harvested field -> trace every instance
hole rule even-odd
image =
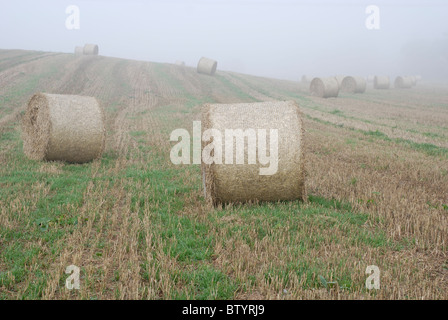
[[[409,90],[375,90],[369,87],[362,96],[341,92],[337,99],[323,99],[309,94],[309,85],[218,70],[212,78],[198,74],[196,68],[165,64],[126,60],[101,56],[91,59],[83,56],[16,50],[0,50],[0,299],[420,299],[448,299],[448,90],[446,85],[421,83]],[[295,100],[304,116],[306,167],[306,200],[299,201],[235,204],[213,207],[204,200],[200,165],[174,165],[170,160],[170,133],[176,128],[185,128],[192,134],[192,122],[201,119],[201,107],[207,103],[250,103],[274,100]],[[24,156],[21,121],[29,100],[37,92],[95,97],[105,109],[106,148],[102,157],[86,164],[34,161]],[[72,264],[81,269],[80,290],[67,291],[65,270]],[[368,265],[377,265],[381,272],[381,289],[369,291],[365,286]]]

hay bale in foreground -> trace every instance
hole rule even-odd
[[[339,92],[339,85],[338,81],[334,78],[315,78],[311,81],[310,88],[310,93],[314,96],[325,98],[333,97],[337,97]]]
[[[216,73],[217,65],[217,61],[207,58],[203,57],[199,60],[197,67],[197,72],[200,73],[210,75],[214,75],[215,71]]]
[[[84,48],[79,46],[76,46],[75,49],[75,55],[83,55]]]
[[[229,104],[207,104],[202,107],[202,133],[208,129],[216,129],[222,135],[222,164],[206,164],[203,157],[201,166],[204,190],[206,199],[214,204],[234,202],[291,200],[303,199],[305,190],[304,185],[304,174],[303,117],[297,104],[293,101],[272,101],[268,102]],[[226,151],[225,132],[229,129],[240,129],[246,132],[252,128],[257,134],[256,141],[252,143],[253,149],[249,148],[249,138],[244,138],[244,164],[235,164],[236,143],[233,144],[233,164],[226,163]],[[278,168],[276,172],[270,175],[260,175],[260,168],[268,168],[271,163],[260,164],[259,158],[261,154],[267,154],[271,151],[261,151],[260,146],[265,146],[266,150],[270,150],[270,145],[276,140],[270,132],[271,129],[277,129],[278,135]],[[248,149],[256,150],[257,158],[254,164],[248,164]],[[260,130],[266,130],[266,144],[260,137]],[[202,141],[202,151],[210,143],[209,141]],[[234,142],[239,140],[234,138]]]
[[[99,51],[98,45],[94,44],[87,44],[84,46],[83,53],[86,55],[98,55]]]
[[[412,79],[409,77],[398,76],[395,80],[394,85],[395,88],[411,88],[412,86]]]
[[[390,80],[388,76],[375,76],[374,79],[374,89],[389,89],[390,87]]]
[[[58,160],[76,163],[84,163],[100,157],[104,149],[105,143],[105,126],[104,111],[95,98],[86,96],[64,95],[37,93],[30,100],[22,122],[23,132],[23,149],[27,157],[34,160]]]
[[[366,81],[364,78],[360,77],[346,76],[342,81],[341,86],[341,90],[342,92],[353,93],[364,93],[366,89]]]

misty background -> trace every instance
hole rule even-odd
[[[339,1],[247,0],[183,0],[132,0],[124,1],[113,0],[71,1],[59,0],[20,0],[12,1],[0,0],[0,49],[22,49],[73,53],[75,46],[82,46],[86,43],[98,43],[100,55],[148,61],[173,63],[177,60],[184,60],[188,66],[195,66],[201,56],[218,60],[218,69],[289,80],[299,80],[303,74],[314,76],[347,75],[421,75],[425,79],[448,80],[448,4],[446,0],[412,1],[374,0],[370,1],[348,0]],[[80,30],[70,30],[66,29],[66,8],[70,5],[77,5],[80,11]],[[380,10],[380,30],[367,30],[365,23],[369,15],[365,12],[368,5],[377,5]]]

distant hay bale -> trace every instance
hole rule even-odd
[[[367,82],[374,82],[374,80],[375,76],[373,75],[368,75],[367,78]]]
[[[199,60],[197,67],[197,72],[200,73],[210,75],[214,75],[215,71],[216,73],[217,65],[217,61],[207,58],[203,57]]]
[[[366,81],[363,77],[359,77],[347,76],[342,80],[341,86],[341,90],[342,92],[353,93],[364,93],[366,89]]]
[[[417,81],[421,81],[422,79],[421,75],[417,75],[415,76]]]
[[[374,79],[374,89],[389,89],[390,87],[390,80],[388,76],[375,76]]]
[[[335,78],[338,82],[339,90],[341,90],[342,82],[345,77],[346,76],[341,75],[337,75],[336,77],[335,75]]]
[[[100,157],[104,149],[105,143],[105,128],[104,111],[95,98],[86,96],[64,95],[37,93],[30,100],[22,122],[23,132],[23,147],[25,155],[31,159],[52,161],[57,160],[75,163],[84,163]]]
[[[417,82],[417,77],[415,76],[411,76],[409,77],[411,80],[412,86],[416,86]]]
[[[301,82],[306,83],[310,83],[313,78],[310,76],[306,75],[302,75],[301,80]]]
[[[92,44],[86,44],[83,49],[83,53],[86,55],[98,55],[99,51],[98,45]]]
[[[184,61],[176,60],[175,64],[179,66],[185,66],[186,65]]]
[[[410,77],[398,76],[397,76],[394,83],[394,87],[397,88],[411,88],[412,86],[412,80]]]
[[[339,92],[339,84],[335,77],[331,78],[315,78],[311,81],[310,88],[310,93],[314,96],[325,98],[333,97],[337,97]]]
[[[75,55],[83,55],[84,48],[79,46],[76,46],[75,49]]]
[[[269,101],[271,102],[227,104],[205,104],[202,109],[202,132],[213,128],[222,134],[222,164],[206,164],[203,159],[201,167],[205,197],[214,204],[234,202],[290,200],[303,199],[305,193],[304,184],[305,176],[304,172],[303,117],[297,104],[293,101]],[[277,151],[278,166],[276,172],[270,175],[260,175],[260,168],[267,168],[271,164],[260,164],[259,159],[249,165],[248,160],[249,138],[244,138],[244,164],[228,164],[225,160],[226,153],[225,136],[225,131],[231,129],[240,129],[245,132],[252,129],[259,135],[261,129],[266,131],[266,140],[258,139],[252,144],[259,158],[261,154],[267,154],[260,146],[270,150],[270,143],[275,139],[270,133],[270,129],[277,129],[278,136]],[[202,151],[210,143],[202,141]],[[233,143],[233,156],[235,160],[236,143]]]

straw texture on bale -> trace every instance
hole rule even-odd
[[[257,201],[270,201],[304,199],[304,174],[303,117],[297,104],[292,101],[271,101],[269,102],[230,104],[205,104],[202,109],[202,131],[213,128],[219,130],[222,136],[222,153],[223,159],[222,164],[205,164],[203,161],[201,167],[205,197],[215,205],[221,203]],[[259,175],[259,169],[270,165],[261,165],[258,160],[260,150],[257,142],[257,160],[255,164],[248,164],[248,138],[245,139],[245,164],[226,164],[225,159],[225,129],[239,129],[246,130],[251,128],[255,130],[266,129],[266,149],[269,150],[270,142],[270,129],[278,129],[278,169],[276,173],[271,175]],[[202,149],[211,142],[202,141]],[[234,142],[233,146],[234,150],[234,160],[236,147]]]
[[[199,60],[197,67],[197,72],[200,73],[210,75],[214,75],[216,71],[217,67],[217,61],[207,58],[203,57]]]
[[[99,51],[98,45],[92,44],[87,44],[84,46],[83,53],[86,55],[98,55]]]
[[[339,93],[339,84],[335,77],[331,78],[315,78],[311,81],[310,88],[310,93],[314,96],[325,98],[333,97],[337,97]]]
[[[341,90],[342,92],[353,93],[364,93],[366,89],[366,80],[362,77],[358,77],[346,76],[342,81],[341,86]]]
[[[394,85],[395,88],[411,88],[412,86],[412,79],[409,77],[398,76],[395,80]]]
[[[84,51],[84,48],[79,46],[76,46],[75,49],[75,55],[82,55]]]
[[[374,79],[374,89],[389,89],[390,85],[390,80],[388,76],[375,76]]]
[[[101,157],[105,144],[105,126],[104,111],[95,98],[84,96],[37,93],[30,99],[23,120],[23,146],[25,155],[33,160],[64,161],[75,163],[83,163]]]

